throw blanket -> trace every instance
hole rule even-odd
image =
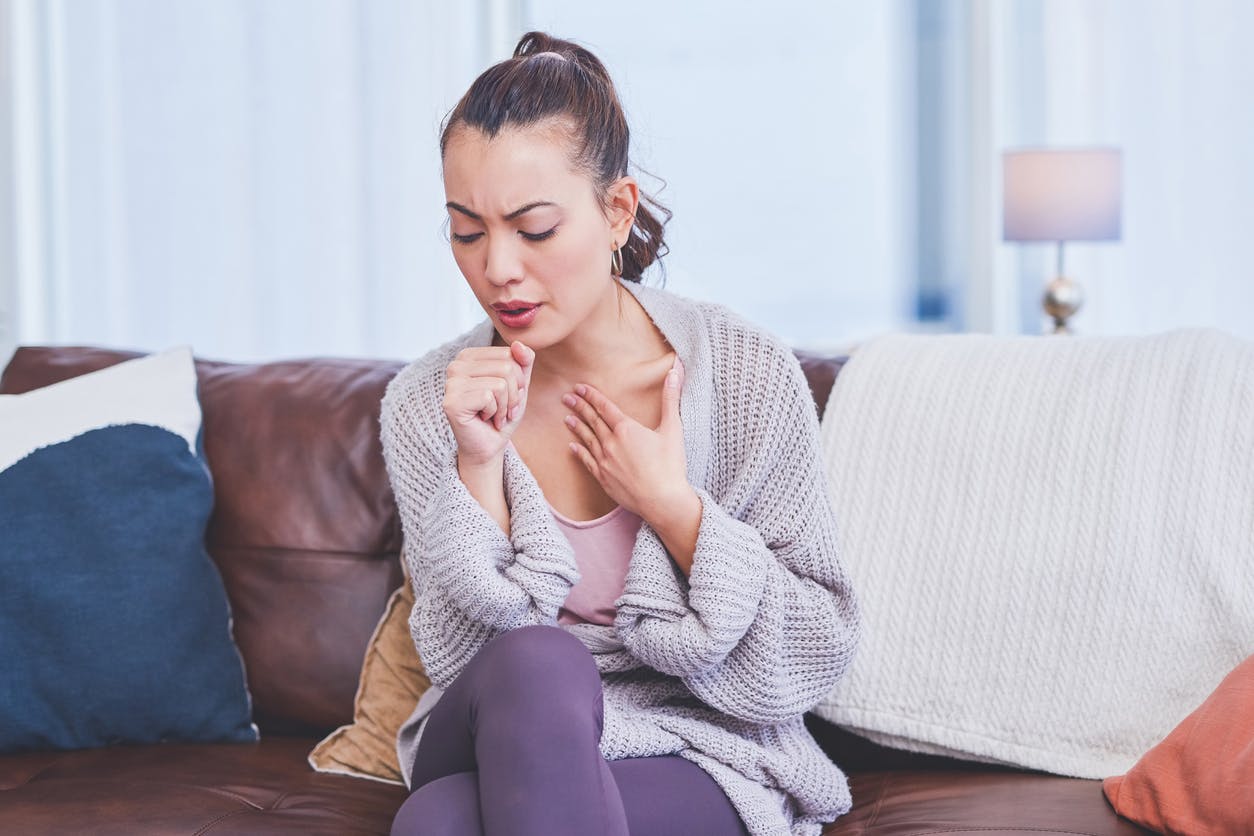
[[[1121,774],[1204,700],[1229,671],[1254,651],[1254,345],[1213,330],[1187,329],[1150,337],[889,336],[856,350],[833,388],[820,431],[844,559],[864,607],[864,640],[850,670],[815,713],[884,745],[1092,778]]]

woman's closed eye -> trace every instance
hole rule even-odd
[[[524,239],[535,242],[546,240],[552,237],[558,231],[556,226],[546,231],[539,233],[530,233],[520,230],[519,233]],[[469,244],[473,243],[483,236],[483,232],[477,232],[479,233],[465,234],[450,233],[450,237],[453,242],[461,244]]]
[[[519,234],[526,239],[530,241],[542,241],[552,237],[556,233],[557,227],[556,225],[548,230],[540,233],[528,233],[520,230]]]

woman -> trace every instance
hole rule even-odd
[[[808,735],[801,716],[830,690],[850,661],[858,636],[858,605],[837,556],[834,520],[820,464],[817,420],[805,376],[788,347],[723,307],[640,285],[641,274],[663,247],[662,223],[646,208],[628,168],[628,129],[611,81],[596,57],[573,43],[529,32],[510,58],[484,71],[448,116],[440,140],[453,255],[488,319],[404,368],[390,384],[383,402],[381,439],[404,530],[404,555],[417,597],[409,624],[432,685],[398,735],[398,757],[412,793],[394,819],[393,834],[813,834],[850,807],[847,781]]]

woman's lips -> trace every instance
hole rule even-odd
[[[541,306],[542,305],[536,304],[518,311],[512,311],[498,310],[497,313],[503,324],[513,328],[523,328],[529,326],[535,319]]]

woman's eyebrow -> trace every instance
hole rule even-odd
[[[547,206],[554,206],[558,205],[549,201],[536,201],[525,205],[503,216],[503,220],[510,221],[535,208]],[[455,202],[450,202],[446,203],[446,208],[455,210],[475,220],[482,221],[482,216]]]

